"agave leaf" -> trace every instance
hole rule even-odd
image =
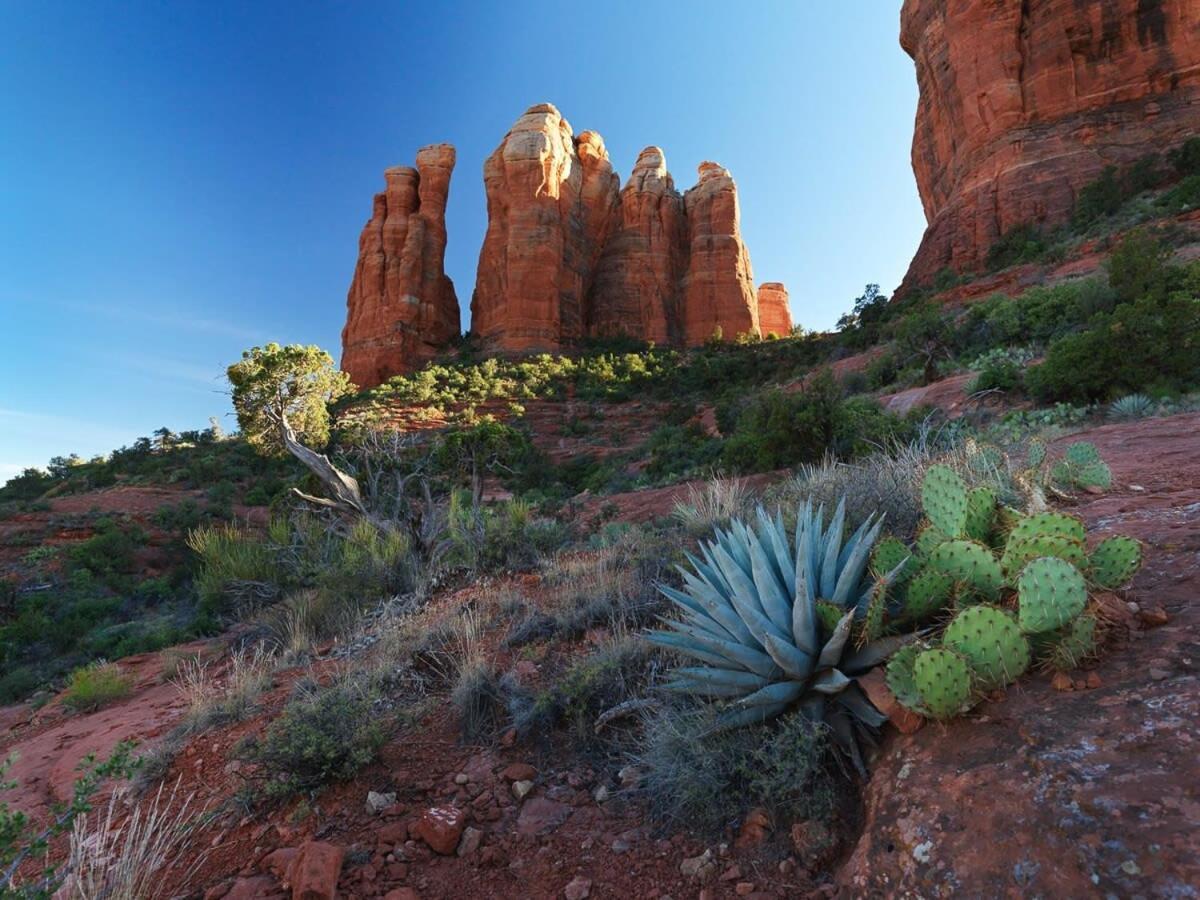
[[[858,685],[854,684],[851,688],[844,691],[838,696],[838,703],[845,708],[858,720],[872,727],[878,728],[887,721],[888,717],[875,708]]]
[[[685,583],[691,592],[690,597],[702,606],[709,617],[718,623],[735,639],[748,644],[758,643],[726,599],[710,585],[685,572],[684,577]],[[670,598],[674,599],[674,594],[660,587],[661,591]]]
[[[867,771],[860,752],[851,715],[842,709],[839,704],[828,711],[826,721],[830,726],[832,735],[839,747],[850,760],[860,776],[866,777]]]
[[[716,732],[730,730],[765,721],[778,715],[788,708],[789,703],[777,703],[764,706],[755,706],[743,708],[739,706],[723,712],[718,718],[712,730]]]
[[[822,649],[816,667],[818,671],[837,665],[842,656],[844,649],[849,637],[854,618],[854,611],[845,614],[839,621],[833,634]]]
[[[750,554],[752,566],[752,576],[762,608],[770,620],[786,635],[791,629],[792,608],[786,588],[780,584],[774,567],[769,561],[761,543],[755,541],[750,544]]]
[[[838,556],[841,549],[845,520],[845,500],[843,496],[839,501],[829,529],[823,539],[824,543],[824,553],[821,570],[820,581],[820,596],[829,597],[833,595],[838,579]]]
[[[707,681],[739,687],[748,692],[764,687],[769,683],[768,679],[750,672],[727,670],[716,670],[706,667],[681,667],[673,671],[673,675],[686,677],[699,681]]]
[[[795,561],[788,548],[788,542],[781,511],[777,508],[775,518],[769,522],[768,532],[771,539],[771,545],[781,581],[786,586],[793,586],[795,582]]]
[[[697,646],[682,635],[666,631],[651,631],[644,635],[645,639],[651,643],[664,648],[691,656],[696,659],[716,667],[727,669],[734,664],[724,657]]]
[[[779,669],[768,655],[758,650],[732,642],[713,637],[686,623],[664,619],[664,624],[690,639],[690,646],[697,646],[702,650],[723,657],[730,662],[725,663],[725,667],[732,668],[729,663],[735,664],[765,677],[773,677]],[[688,653],[688,646],[681,648]]]
[[[750,694],[738,701],[736,705],[749,707],[758,706],[767,706],[781,703],[788,704],[797,701],[806,691],[806,685],[796,681],[776,681]]]
[[[916,639],[918,635],[913,633],[881,638],[852,651],[842,659],[839,668],[851,675],[862,673],[881,663],[902,647]]]
[[[843,546],[839,555],[838,562],[839,570],[844,568],[847,560],[865,534],[874,522],[875,514],[871,513],[859,526]]]
[[[815,606],[816,602],[815,590],[812,584],[809,566],[809,549],[812,539],[811,532],[806,531],[801,540],[797,557],[795,584],[796,588],[792,611],[792,630],[794,642],[798,648],[808,653],[816,653],[818,649],[818,630]]]
[[[785,641],[778,639],[772,635],[768,635],[764,644],[766,651],[777,664],[791,677],[802,681],[807,680],[811,675],[814,669],[814,658],[812,654],[805,653],[794,645]]]
[[[838,579],[835,591],[830,599],[839,606],[845,608],[852,593],[862,580],[872,547],[883,525],[884,517],[880,516],[871,528],[858,543],[848,559]]]
[[[738,687],[698,681],[677,677],[658,686],[660,690],[690,696],[698,696],[713,699],[732,699],[743,695],[745,690]]]
[[[823,670],[810,685],[811,690],[828,695],[839,694],[854,682],[836,668]]]

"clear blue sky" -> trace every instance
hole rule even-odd
[[[829,328],[869,280],[894,289],[916,248],[924,223],[908,159],[917,90],[911,62],[898,47],[899,0],[741,2],[473,3],[60,2],[8,0],[0,8],[0,481],[55,454],[104,452],[160,427],[196,428],[229,411],[219,374],[245,347],[267,341],[318,343],[336,356],[359,234],[387,165],[410,164],[419,145],[449,140],[459,149],[449,206],[447,268],[466,307],[487,219],[481,165],[518,115],[534,102],[553,101],[578,131],[599,130],[623,179],[643,145],[660,144],[681,190],[694,183],[697,163],[710,158],[730,167],[739,185],[744,229],[757,281],[785,281],[791,293],[794,319],[809,328]]]

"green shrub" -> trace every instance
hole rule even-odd
[[[1113,215],[1118,211],[1126,198],[1126,192],[1121,183],[1115,166],[1109,166],[1104,169],[1099,177],[1082,188],[1078,196],[1073,214],[1073,223],[1076,228],[1085,228],[1100,218]]]
[[[986,391],[999,391],[1005,393],[1017,393],[1023,388],[1023,366],[1011,360],[997,360],[986,364],[968,386],[968,393],[976,393]]]
[[[1168,289],[1169,268],[1167,264],[1171,252],[1155,236],[1143,229],[1136,229],[1125,236],[1107,261],[1109,283],[1120,301],[1129,302],[1143,299],[1162,300]]]
[[[1179,176],[1188,176],[1200,174],[1200,137],[1191,137],[1170,154],[1170,161]]]
[[[1171,213],[1176,214],[1192,210],[1200,206],[1200,173],[1187,176],[1158,199],[1157,204]]]
[[[988,271],[996,271],[1020,264],[1039,261],[1051,246],[1041,230],[1030,224],[1022,224],[1005,231],[989,248],[985,263]]]
[[[247,741],[237,749],[240,757],[260,766],[268,798],[282,798],[301,792],[315,790],[331,782],[348,780],[374,759],[386,738],[374,705],[376,696],[373,690],[360,682],[346,679],[325,687],[303,690],[285,706],[280,716],[271,723],[260,739]]]
[[[1102,317],[1092,330],[1069,336],[1051,345],[1044,362],[1026,372],[1026,382],[1032,394],[1042,401],[1060,400],[1079,402],[1091,402],[1111,399],[1126,393],[1154,388],[1178,391],[1188,389],[1200,382],[1200,300],[1177,293],[1161,304],[1148,299],[1120,305],[1112,314]]]
[[[132,690],[132,681],[116,664],[102,662],[78,669],[71,673],[62,703],[75,711],[92,711],[128,696]]]
[[[254,595],[269,600],[278,594],[284,578],[276,557],[267,543],[247,529],[230,524],[200,527],[189,534],[187,544],[197,554],[199,569],[195,581],[202,609],[218,614],[226,613],[230,601],[243,600]]]
[[[680,425],[663,425],[653,431],[644,447],[649,459],[645,472],[656,481],[678,480],[710,468],[717,462],[721,452],[721,441],[708,435],[698,423]]]

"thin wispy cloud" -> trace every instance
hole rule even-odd
[[[59,301],[56,305],[72,312],[190,333],[202,333],[225,337],[245,342],[263,343],[271,339],[262,332],[228,320],[194,315],[185,311],[158,308],[151,310],[102,304],[71,301]]]

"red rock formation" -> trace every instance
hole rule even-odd
[[[659,344],[678,344],[681,338],[680,298],[682,278],[686,272],[688,245],[684,201],[666,167],[664,152],[659,147],[647,147],[640,153],[629,179],[620,195],[620,215],[615,228],[604,249],[589,296],[589,333],[600,336],[625,335]]]
[[[489,349],[507,351],[552,350],[583,336],[586,320],[585,299],[617,207],[619,183],[599,134],[583,131],[576,140],[570,125],[552,104],[539,104],[528,109],[485,163],[484,176],[488,206],[488,228],[480,255],[476,286],[472,301],[472,329]]]
[[[788,294],[785,285],[777,282],[766,282],[759,286],[757,294],[759,324],[763,337],[772,334],[781,337],[791,335],[792,325]]]
[[[709,339],[719,330],[727,341],[743,333],[759,334],[758,307],[749,255],[740,235],[740,215],[735,183],[728,170],[714,162],[702,162],[699,167],[699,182],[686,192],[684,199],[689,231],[689,261],[683,284],[682,334],[686,345],[698,345]]]
[[[1109,164],[1123,165],[1151,151],[1161,151],[1200,131],[1200,11],[1195,0],[1006,0],[905,0],[901,16],[901,45],[915,61],[920,95],[912,152],[913,165],[929,225],[903,286],[924,283],[946,265],[960,271],[978,266],[997,237],[1020,223],[1055,226],[1068,220],[1079,189]]]
[[[358,261],[347,301],[348,313],[342,336],[342,368],[359,387],[373,387],[395,374],[415,369],[449,344],[460,332],[459,308],[452,281],[444,273],[444,256],[446,244],[445,211],[450,179],[455,162],[455,149],[447,143],[423,147],[417,154],[416,167],[394,167],[385,172],[386,190],[375,197],[373,214],[360,236]]]

